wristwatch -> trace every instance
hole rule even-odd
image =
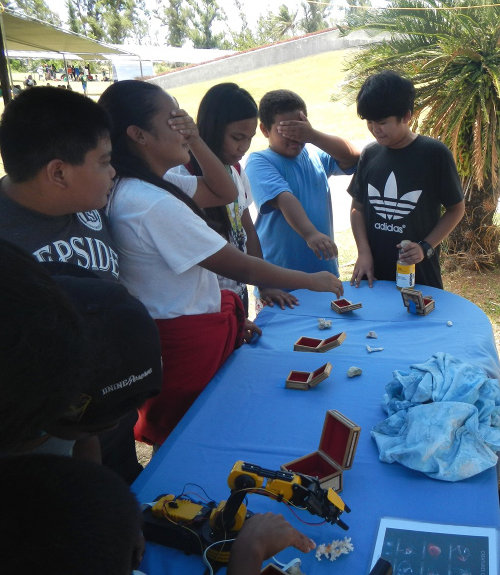
[[[435,251],[433,247],[427,242],[423,240],[418,242],[418,246],[419,244],[423,250],[424,256],[427,260],[433,256]]]

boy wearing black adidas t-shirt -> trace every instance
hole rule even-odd
[[[409,264],[416,263],[416,283],[443,288],[439,262],[439,245],[459,223],[464,213],[463,192],[453,158],[447,147],[437,140],[411,132],[409,125],[413,110],[415,91],[412,82],[391,71],[385,71],[368,77],[357,95],[357,112],[362,119],[366,119],[368,128],[377,141],[364,148],[359,161],[358,169],[348,191],[352,195],[351,224],[358,250],[358,256],[351,279],[351,285],[359,286],[365,276],[371,288],[374,279],[394,281],[396,273],[396,262],[399,258]],[[401,250],[400,242],[405,239],[412,242]]]

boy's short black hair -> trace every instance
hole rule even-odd
[[[268,91],[260,100],[259,109],[259,118],[265,128],[269,130],[274,122],[276,115],[296,111],[303,111],[307,116],[307,108],[303,99],[296,93],[292,91],[284,89]]]
[[[109,120],[106,111],[91,99],[76,92],[72,92],[58,88],[45,86],[23,91],[7,105],[2,115],[0,126],[0,151],[6,172],[13,182],[20,183],[31,179],[52,160],[57,158],[74,165],[82,165],[86,154],[97,146],[100,139],[109,135]]]
[[[53,455],[35,455],[31,454],[0,458],[0,488],[5,495],[0,516],[0,532],[2,551],[2,570],[6,573],[45,573],[53,575],[83,574],[102,575],[129,575],[133,569],[138,567],[136,559],[137,545],[140,541],[141,518],[138,503],[126,484],[120,477],[106,467],[85,460]]]
[[[358,115],[361,119],[376,121],[392,116],[402,119],[408,111],[413,112],[415,96],[415,90],[412,82],[393,71],[387,70],[368,77],[363,84],[356,98]]]

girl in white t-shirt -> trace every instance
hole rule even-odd
[[[120,278],[132,294],[141,300],[157,322],[161,337],[164,376],[161,394],[141,407],[136,433],[138,439],[157,444],[162,443],[191,404],[235,347],[242,343],[245,329],[244,309],[239,298],[234,292],[219,289],[217,274],[252,285],[334,292],[338,298],[343,292],[342,284],[333,274],[322,272],[312,274],[281,268],[241,252],[208,226],[198,203],[205,207],[227,203],[206,190],[197,190],[191,198],[177,186],[161,177],[171,168],[189,161],[189,150],[200,150],[200,139],[196,125],[184,111],[179,109],[177,102],[157,85],[140,81],[128,80],[111,84],[102,95],[99,102],[111,116],[112,163],[118,175],[108,209],[112,231],[118,247],[120,259]],[[215,159],[224,174],[228,177],[223,165]]]
[[[240,162],[248,150],[257,128],[258,116],[257,104],[249,93],[234,83],[221,83],[210,88],[200,102],[197,119],[197,124],[200,136],[213,152],[221,161],[231,175],[238,190],[238,197],[236,201],[226,206],[218,206],[204,209],[210,226],[222,235],[233,245],[245,253],[262,259],[263,255],[259,238],[249,212],[249,207],[253,200],[249,181]],[[286,305],[293,308],[299,301],[293,294],[276,288],[262,287],[259,289],[260,305],[267,304],[273,306],[275,301],[283,310]],[[238,294],[242,300],[248,315],[248,293],[246,284],[218,275],[220,289],[230,289]],[[203,171],[195,156],[191,152],[191,160],[188,164],[173,169],[175,173],[202,175]]]

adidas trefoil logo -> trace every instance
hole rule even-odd
[[[396,178],[393,172],[391,172],[385,184],[384,193],[382,198],[377,188],[368,183],[368,194],[370,202],[379,216],[387,220],[396,220],[401,219],[410,213],[416,206],[422,190],[417,190],[406,193],[402,197],[398,199]]]

